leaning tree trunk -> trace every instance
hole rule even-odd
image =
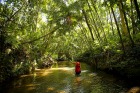
[[[93,16],[93,12],[90,12],[92,18],[91,19],[93,23],[92,24],[92,28],[95,28],[95,30],[94,31],[97,38],[100,43],[102,40],[101,35],[100,37],[99,31],[97,25]],[[88,5],[89,9],[93,11],[89,4],[88,2]],[[93,26],[94,24],[94,27]]]
[[[113,37],[115,34],[114,33],[113,22],[112,17],[109,9],[110,18],[111,22],[111,24],[110,22],[112,31]]]
[[[92,46],[90,42],[88,41],[88,37],[86,33],[87,31],[87,29],[81,24],[79,24],[79,28],[81,29],[81,32],[84,37],[84,39],[86,42],[88,46]],[[82,39],[83,39],[83,38],[82,37]]]
[[[95,11],[100,23],[100,27],[102,28],[100,28],[103,33],[104,37],[104,38],[106,41],[107,43],[106,33],[105,33],[103,25],[101,19],[99,15],[96,7],[93,1],[94,0],[91,0],[92,5],[94,9],[94,11]],[[88,2],[88,4],[89,4],[89,3]]]
[[[88,21],[88,18],[84,9],[83,8],[82,12],[84,16],[86,23],[88,27],[93,41],[94,41],[94,37],[92,31],[92,27],[91,29],[90,25]]]
[[[137,34],[136,33],[136,28],[135,30],[136,26],[135,28],[135,23],[133,11],[133,6],[132,2],[133,4],[132,0],[130,0],[131,2],[131,17],[130,15],[132,23],[133,35]]]
[[[121,24],[122,28],[122,32],[124,36],[125,34],[125,37],[128,33],[127,28],[125,22],[123,11],[122,12],[123,8],[122,10],[121,0],[119,0],[119,5],[118,3],[120,13],[121,21],[122,26]]]
[[[89,2],[87,1],[87,3],[89,10],[92,10],[90,11],[90,15],[91,17],[88,18],[90,19],[91,22],[91,25],[90,25],[93,29],[94,30],[94,33],[97,38],[99,42],[100,47],[102,49],[102,44],[101,43],[103,39],[102,38],[104,38],[105,41],[107,42],[106,34],[105,33],[103,28],[102,23],[99,16],[98,17],[96,16],[99,19],[99,24],[98,25],[100,25],[101,28],[98,28],[98,26],[97,26],[97,22],[96,23],[94,18],[96,17],[92,15],[98,15],[98,12],[96,11],[96,13],[95,14],[93,14],[93,9],[92,9],[93,7],[90,6]],[[101,37],[101,33],[99,32],[99,29],[103,32],[103,37]],[[96,7],[95,7],[96,8]],[[94,9],[95,10],[95,9]],[[96,10],[97,10],[97,9]]]
[[[127,17],[126,19],[126,14],[124,10],[122,0],[120,0],[121,2],[120,1],[122,9],[122,10],[124,17],[127,29],[128,32],[129,38],[131,42],[132,48],[134,46],[134,42],[131,36],[130,31],[128,24]]]
[[[115,16],[113,8],[111,6],[111,9],[115,22],[117,28],[118,34],[120,38],[120,42],[121,42],[124,55],[125,55],[125,50],[122,38],[119,28],[116,17]]]
[[[134,4],[137,12],[137,15],[140,21],[140,12],[137,0],[134,0]]]

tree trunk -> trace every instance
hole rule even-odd
[[[121,42],[124,55],[125,55],[125,50],[122,38],[119,28],[118,23],[117,25],[117,20],[114,13],[113,8],[111,6],[111,11],[112,11],[115,22],[117,28],[118,34],[120,38],[120,42]]]
[[[92,31],[92,27],[91,29],[90,25],[88,21],[88,18],[84,9],[83,8],[82,12],[84,16],[85,20],[89,30],[93,41],[94,41],[94,37]]]
[[[96,23],[94,19],[93,14],[94,13],[90,12],[92,19],[93,24],[92,25],[93,29],[95,27],[94,33],[95,31],[96,37],[97,37],[99,42],[103,40],[102,39],[100,36],[99,31],[97,27]],[[88,6],[91,11],[92,9],[89,4],[88,2]],[[94,23],[94,27],[93,25]]]
[[[114,30],[113,26],[112,17],[109,9],[110,18],[111,22],[112,23],[110,23],[112,31],[113,37],[114,35]]]
[[[133,6],[132,2],[133,4],[132,0],[130,0],[131,2],[131,19],[132,23],[133,35],[137,33],[136,32],[135,25],[134,26],[135,22],[133,15]]]
[[[134,0],[134,4],[137,12],[137,15],[140,21],[140,12],[137,0]]]
[[[122,31],[123,35],[127,35],[128,33],[127,28],[125,22],[123,11],[122,6],[121,2],[122,4],[121,0],[119,0],[119,5],[118,3],[120,14],[121,20],[122,26],[121,24],[122,28]]]
[[[81,33],[84,35],[84,39],[82,36],[80,37],[82,40],[86,40],[84,41],[88,44],[87,45],[91,47],[92,46],[90,42],[88,41],[88,37],[86,33],[87,31],[85,27],[81,24],[81,26],[79,23],[79,28],[81,29]],[[82,30],[82,28],[83,28],[83,29]],[[78,33],[77,32],[77,34],[78,34]]]
[[[93,0],[91,0],[91,2],[95,11],[97,14],[98,20],[99,18],[100,26],[102,28],[100,28],[103,33],[105,41],[107,42],[106,34],[104,30],[102,22],[97,10],[97,9],[94,4]]]
[[[125,13],[123,5],[122,0],[120,0],[121,2],[122,10],[124,17],[127,29],[129,37],[129,38],[131,42],[132,48],[134,46],[134,42],[131,36],[130,31],[128,24],[127,18],[126,17],[126,13]]]

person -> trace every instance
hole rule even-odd
[[[80,62],[74,62],[75,66],[75,75],[80,75],[81,71],[81,67]]]

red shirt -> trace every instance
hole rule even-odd
[[[80,72],[81,70],[80,66],[80,62],[76,62],[75,71],[76,72]]]

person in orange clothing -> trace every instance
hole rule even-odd
[[[80,75],[81,71],[81,67],[80,62],[73,62],[75,65],[75,73],[76,75]]]

